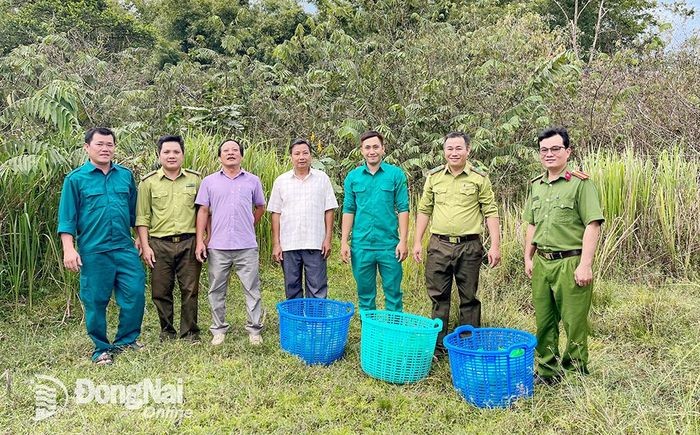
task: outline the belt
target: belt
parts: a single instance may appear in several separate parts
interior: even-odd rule
[[[178,243],[185,240],[189,239],[195,236],[195,234],[190,233],[186,233],[184,234],[180,234],[168,236],[160,237],[152,237],[156,239],[167,241],[174,243]]]
[[[549,252],[537,251],[538,255],[547,260],[553,260],[566,258],[576,256],[582,255],[582,250],[578,249],[576,250]]]
[[[449,236],[438,234],[434,234],[438,239],[449,242],[449,243],[458,244],[473,240],[477,240],[481,237],[477,234],[471,234],[459,236]]]

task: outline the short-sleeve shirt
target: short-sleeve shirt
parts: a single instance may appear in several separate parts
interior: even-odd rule
[[[323,172],[312,168],[307,176],[302,179],[296,176],[293,170],[282,174],[275,180],[267,207],[268,211],[280,214],[280,244],[283,251],[306,249],[320,250],[326,236],[325,219],[325,211],[337,208],[338,204],[329,177]]]
[[[203,179],[194,204],[208,207],[211,213],[212,223],[212,235],[208,247],[212,249],[229,250],[248,249],[257,247],[254,228],[253,206],[265,206],[265,200],[261,183],[258,177],[244,170],[240,171],[235,177],[231,178],[222,169],[208,176]]]
[[[190,233],[195,233],[195,222],[196,218],[195,199],[201,180],[197,174],[189,170],[181,170],[179,175],[173,181],[166,176],[164,171],[162,168],[144,177],[138,187],[138,194],[136,216],[136,226],[145,226],[149,228],[149,234],[154,237],[162,237]]]
[[[394,249],[399,242],[398,225],[398,213],[409,212],[409,197],[406,177],[401,169],[388,163],[382,162],[375,174],[371,173],[365,164],[351,171],[347,176],[344,182],[344,192],[343,213],[354,215],[352,231],[352,249],[381,250]]]
[[[481,234],[483,230],[483,222],[485,217],[498,217],[498,212],[490,179],[485,175],[475,172],[471,165],[467,164],[461,173],[456,175],[452,174],[447,165],[441,170],[430,175],[426,180],[418,208],[418,212],[432,217],[430,233],[448,236],[459,236]]]
[[[80,254],[107,252],[116,249],[134,248],[130,228],[134,226],[137,191],[132,172],[123,166],[113,163],[106,174],[89,161],[80,167],[74,170],[65,177],[59,203],[57,232],[71,234],[76,240]]]
[[[523,220],[535,226],[533,241],[538,250],[549,251],[563,251],[581,249],[583,236],[586,226],[594,221],[604,221],[599,199],[595,186],[591,180],[584,180],[571,175],[571,170],[567,167],[555,180],[549,181],[546,174],[533,180],[530,186],[530,191],[523,215]]]

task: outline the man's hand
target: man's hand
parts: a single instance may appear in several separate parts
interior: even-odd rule
[[[197,260],[202,263],[206,262],[207,256],[207,249],[206,245],[202,242],[198,241],[196,245],[195,255]]]
[[[156,261],[154,252],[150,246],[151,245],[145,245],[142,247],[142,251],[141,255],[144,262],[152,269],[154,268],[154,264]]]
[[[283,261],[283,255],[281,247],[278,243],[273,246],[272,256],[273,260],[279,264]]]
[[[340,254],[342,262],[347,264],[350,260],[351,255],[350,254],[350,248],[348,243],[346,242],[342,242],[341,240],[341,245]]]
[[[525,273],[530,280],[532,277],[533,266],[533,262],[532,258],[528,258],[526,256],[524,260],[525,268]]]
[[[64,266],[69,270],[75,272],[79,272],[82,265],[81,257],[75,249],[71,247],[71,248],[64,250]]]
[[[399,241],[398,245],[396,247],[395,252],[395,256],[399,262],[403,262],[408,256],[408,250],[406,241]]]
[[[413,258],[417,263],[421,263],[422,261],[422,245],[419,239],[418,241],[414,242],[413,251]]]
[[[328,259],[331,253],[332,243],[330,239],[324,239],[324,240],[321,247],[321,252],[323,256],[324,259]]]
[[[138,236],[134,239],[134,246],[137,250],[140,257],[141,256],[143,252],[140,239]]]
[[[488,261],[489,266],[492,268],[496,267],[500,262],[501,260],[501,256],[500,249],[496,247],[492,246],[487,253]]]
[[[593,279],[592,266],[590,265],[579,264],[575,271],[574,275],[575,281],[577,285],[582,287],[587,285],[591,283]]]

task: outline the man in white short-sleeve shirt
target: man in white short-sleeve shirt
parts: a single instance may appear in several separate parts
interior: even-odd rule
[[[324,172],[311,168],[312,159],[310,143],[304,139],[296,139],[289,147],[294,169],[281,175],[274,182],[267,210],[271,212],[273,244],[273,259],[282,265],[284,275],[286,299],[303,298],[326,298],[328,290],[327,279],[327,259],[330,254],[334,211],[338,206],[330,180]],[[302,270],[305,284],[302,290]]]

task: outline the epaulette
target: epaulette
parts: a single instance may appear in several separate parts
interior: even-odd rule
[[[432,175],[441,171],[445,168],[445,165],[441,165],[439,166],[428,171],[427,171],[426,175],[428,176]]]
[[[533,183],[541,179],[541,178],[546,174],[542,173],[537,176],[533,178],[532,178],[530,182]]]
[[[576,170],[574,170],[570,173],[574,176],[582,180],[586,180],[589,179],[589,175],[582,171]]]
[[[201,177],[201,173],[192,169],[186,168],[184,168],[184,171],[191,173],[200,177]]]
[[[143,181],[155,174],[157,173],[157,169],[146,174],[141,177],[141,181]]]
[[[483,177],[486,177],[487,175],[486,171],[482,168],[480,168],[471,164],[469,169],[473,172]]]

